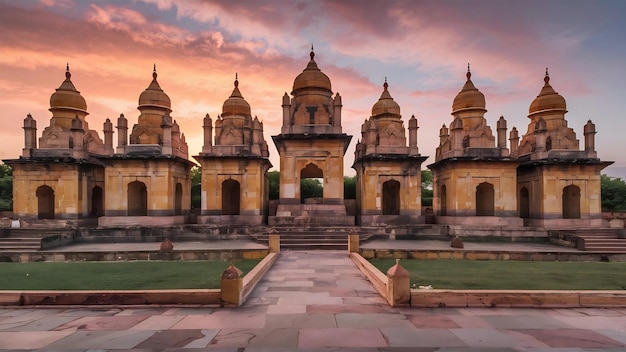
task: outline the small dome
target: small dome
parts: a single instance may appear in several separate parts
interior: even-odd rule
[[[251,111],[249,103],[244,99],[240,92],[238,88],[238,80],[236,74],[236,78],[234,82],[234,88],[232,93],[228,99],[224,103],[222,109],[222,116],[236,115],[251,116]]]
[[[471,73],[468,66],[468,71],[466,75],[467,80],[462,89],[457,95],[453,101],[452,110],[452,115],[459,111],[465,110],[474,109],[486,110],[486,104],[484,95],[476,88],[471,80]]]
[[[314,60],[315,53],[311,49],[310,58],[311,58],[306,68],[295,78],[293,86],[293,90],[294,92],[300,89],[305,88],[319,88],[331,91],[331,83],[329,77],[320,70]]]
[[[171,102],[169,97],[161,88],[157,81],[156,67],[155,67],[152,75],[153,79],[149,86],[140,94],[139,99],[139,104],[138,108],[140,109],[144,107],[152,107],[163,108],[171,111]]]
[[[65,75],[66,79],[62,83],[50,97],[50,109],[68,109],[77,110],[86,113],[87,105],[85,100],[70,80],[71,76],[69,69],[69,65],[67,65]]]
[[[373,105],[372,110],[372,116],[377,116],[383,114],[389,114],[400,115],[400,108],[398,104],[394,101],[390,94],[388,90],[388,84],[386,78],[383,87],[384,89],[378,101]]]
[[[549,83],[550,79],[547,68],[546,73],[544,79],[544,85],[538,96],[534,99],[529,108],[529,116],[540,112],[553,110],[557,110],[566,111],[566,103],[565,99],[552,88]]]

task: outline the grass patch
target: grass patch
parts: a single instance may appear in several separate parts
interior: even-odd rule
[[[431,285],[436,289],[465,289],[524,290],[621,290],[626,289],[626,262],[552,262],[510,261],[445,260],[401,260],[401,265],[411,273],[411,285]],[[395,259],[375,259],[369,261],[384,273],[395,264]]]
[[[132,261],[130,262],[42,262],[20,263],[0,263],[0,290],[137,290],[160,289],[211,289],[220,287],[220,277],[222,273],[229,265],[230,261]],[[259,260],[239,260],[232,263],[246,274],[259,263]]]

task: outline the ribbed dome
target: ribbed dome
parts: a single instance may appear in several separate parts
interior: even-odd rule
[[[140,109],[143,107],[155,107],[169,109],[167,110],[171,111],[171,102],[169,97],[161,88],[157,81],[157,77],[156,68],[154,68],[153,75],[152,73],[153,79],[149,86],[140,94],[139,99],[139,104],[138,108]]]
[[[557,110],[566,111],[566,103],[565,99],[552,88],[549,83],[550,77],[546,68],[546,73],[544,79],[545,84],[544,85],[538,96],[534,99],[529,108],[529,116],[540,112],[553,110]]]
[[[68,64],[65,75],[66,79],[62,83],[50,97],[50,109],[69,109],[81,111],[86,113],[87,105],[85,100],[70,80],[71,76]]]
[[[377,116],[383,114],[389,114],[400,115],[400,108],[398,104],[394,101],[390,94],[388,90],[388,84],[385,79],[383,86],[384,89],[378,101],[373,105],[372,110],[372,116]]]
[[[302,73],[301,73],[295,78],[293,86],[293,91],[295,91],[304,88],[320,88],[325,89],[331,91],[331,83],[329,77],[320,70],[314,60],[314,54],[313,49],[310,54],[310,60],[307,66]]]
[[[471,73],[468,65],[468,71],[466,75],[467,80],[462,89],[457,95],[453,101],[452,110],[452,115],[459,111],[471,109],[477,109],[486,110],[485,96],[475,87],[471,80]]]
[[[234,89],[230,97],[224,102],[222,110],[222,116],[237,115],[251,116],[251,111],[249,103],[244,99],[240,92],[238,88],[238,80],[236,74],[236,78],[234,82]]]

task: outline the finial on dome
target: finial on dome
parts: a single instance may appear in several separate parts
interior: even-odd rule
[[[71,76],[71,74],[69,68],[69,63],[66,63],[66,70],[65,74],[66,80],[70,80]]]
[[[467,80],[470,80],[471,76],[470,65],[470,63],[468,63],[467,68],[467,72],[466,74]]]
[[[388,87],[387,78],[385,75],[384,83],[383,86],[385,91],[387,91]]]
[[[236,73],[234,84],[234,85],[237,89],[238,85],[238,73]]]
[[[313,60],[315,55],[314,52],[314,48],[312,43],[311,48],[310,56],[311,60]]]
[[[153,73],[152,75],[154,80],[156,80],[157,76],[156,68],[156,64],[154,62],[153,67]]]
[[[544,79],[545,85],[548,85],[549,83],[550,78],[549,76],[548,69],[546,66],[546,70]]]

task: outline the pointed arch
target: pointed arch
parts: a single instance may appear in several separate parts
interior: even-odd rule
[[[182,184],[180,183],[176,183],[175,190],[175,215],[182,215],[182,207],[183,191]]]
[[[128,184],[127,201],[127,207],[128,216],[147,216],[147,190],[146,186],[143,182],[137,181],[133,181]]]
[[[447,190],[445,185],[440,186],[440,215],[442,216],[446,216],[447,214]]]
[[[394,180],[390,180],[383,183],[382,188],[382,200],[383,210],[382,208],[383,215],[400,215],[400,182]]]
[[[476,216],[495,216],[494,197],[494,186],[490,183],[484,182],[479,184],[476,188]]]
[[[54,190],[48,186],[44,185],[37,188],[36,193],[38,208],[38,219],[55,219],[55,197]]]
[[[530,195],[528,190],[526,187],[522,187],[519,192],[519,216],[522,218],[530,218]]]
[[[104,206],[103,195],[103,189],[99,186],[94,186],[92,190],[91,197],[91,205],[90,216],[98,217],[103,215]]]
[[[240,215],[240,184],[237,180],[229,179],[222,182],[222,215]]]
[[[581,215],[580,208],[580,188],[575,185],[570,185],[563,188],[562,201],[562,205],[563,213],[562,215],[564,219],[580,219]]]

